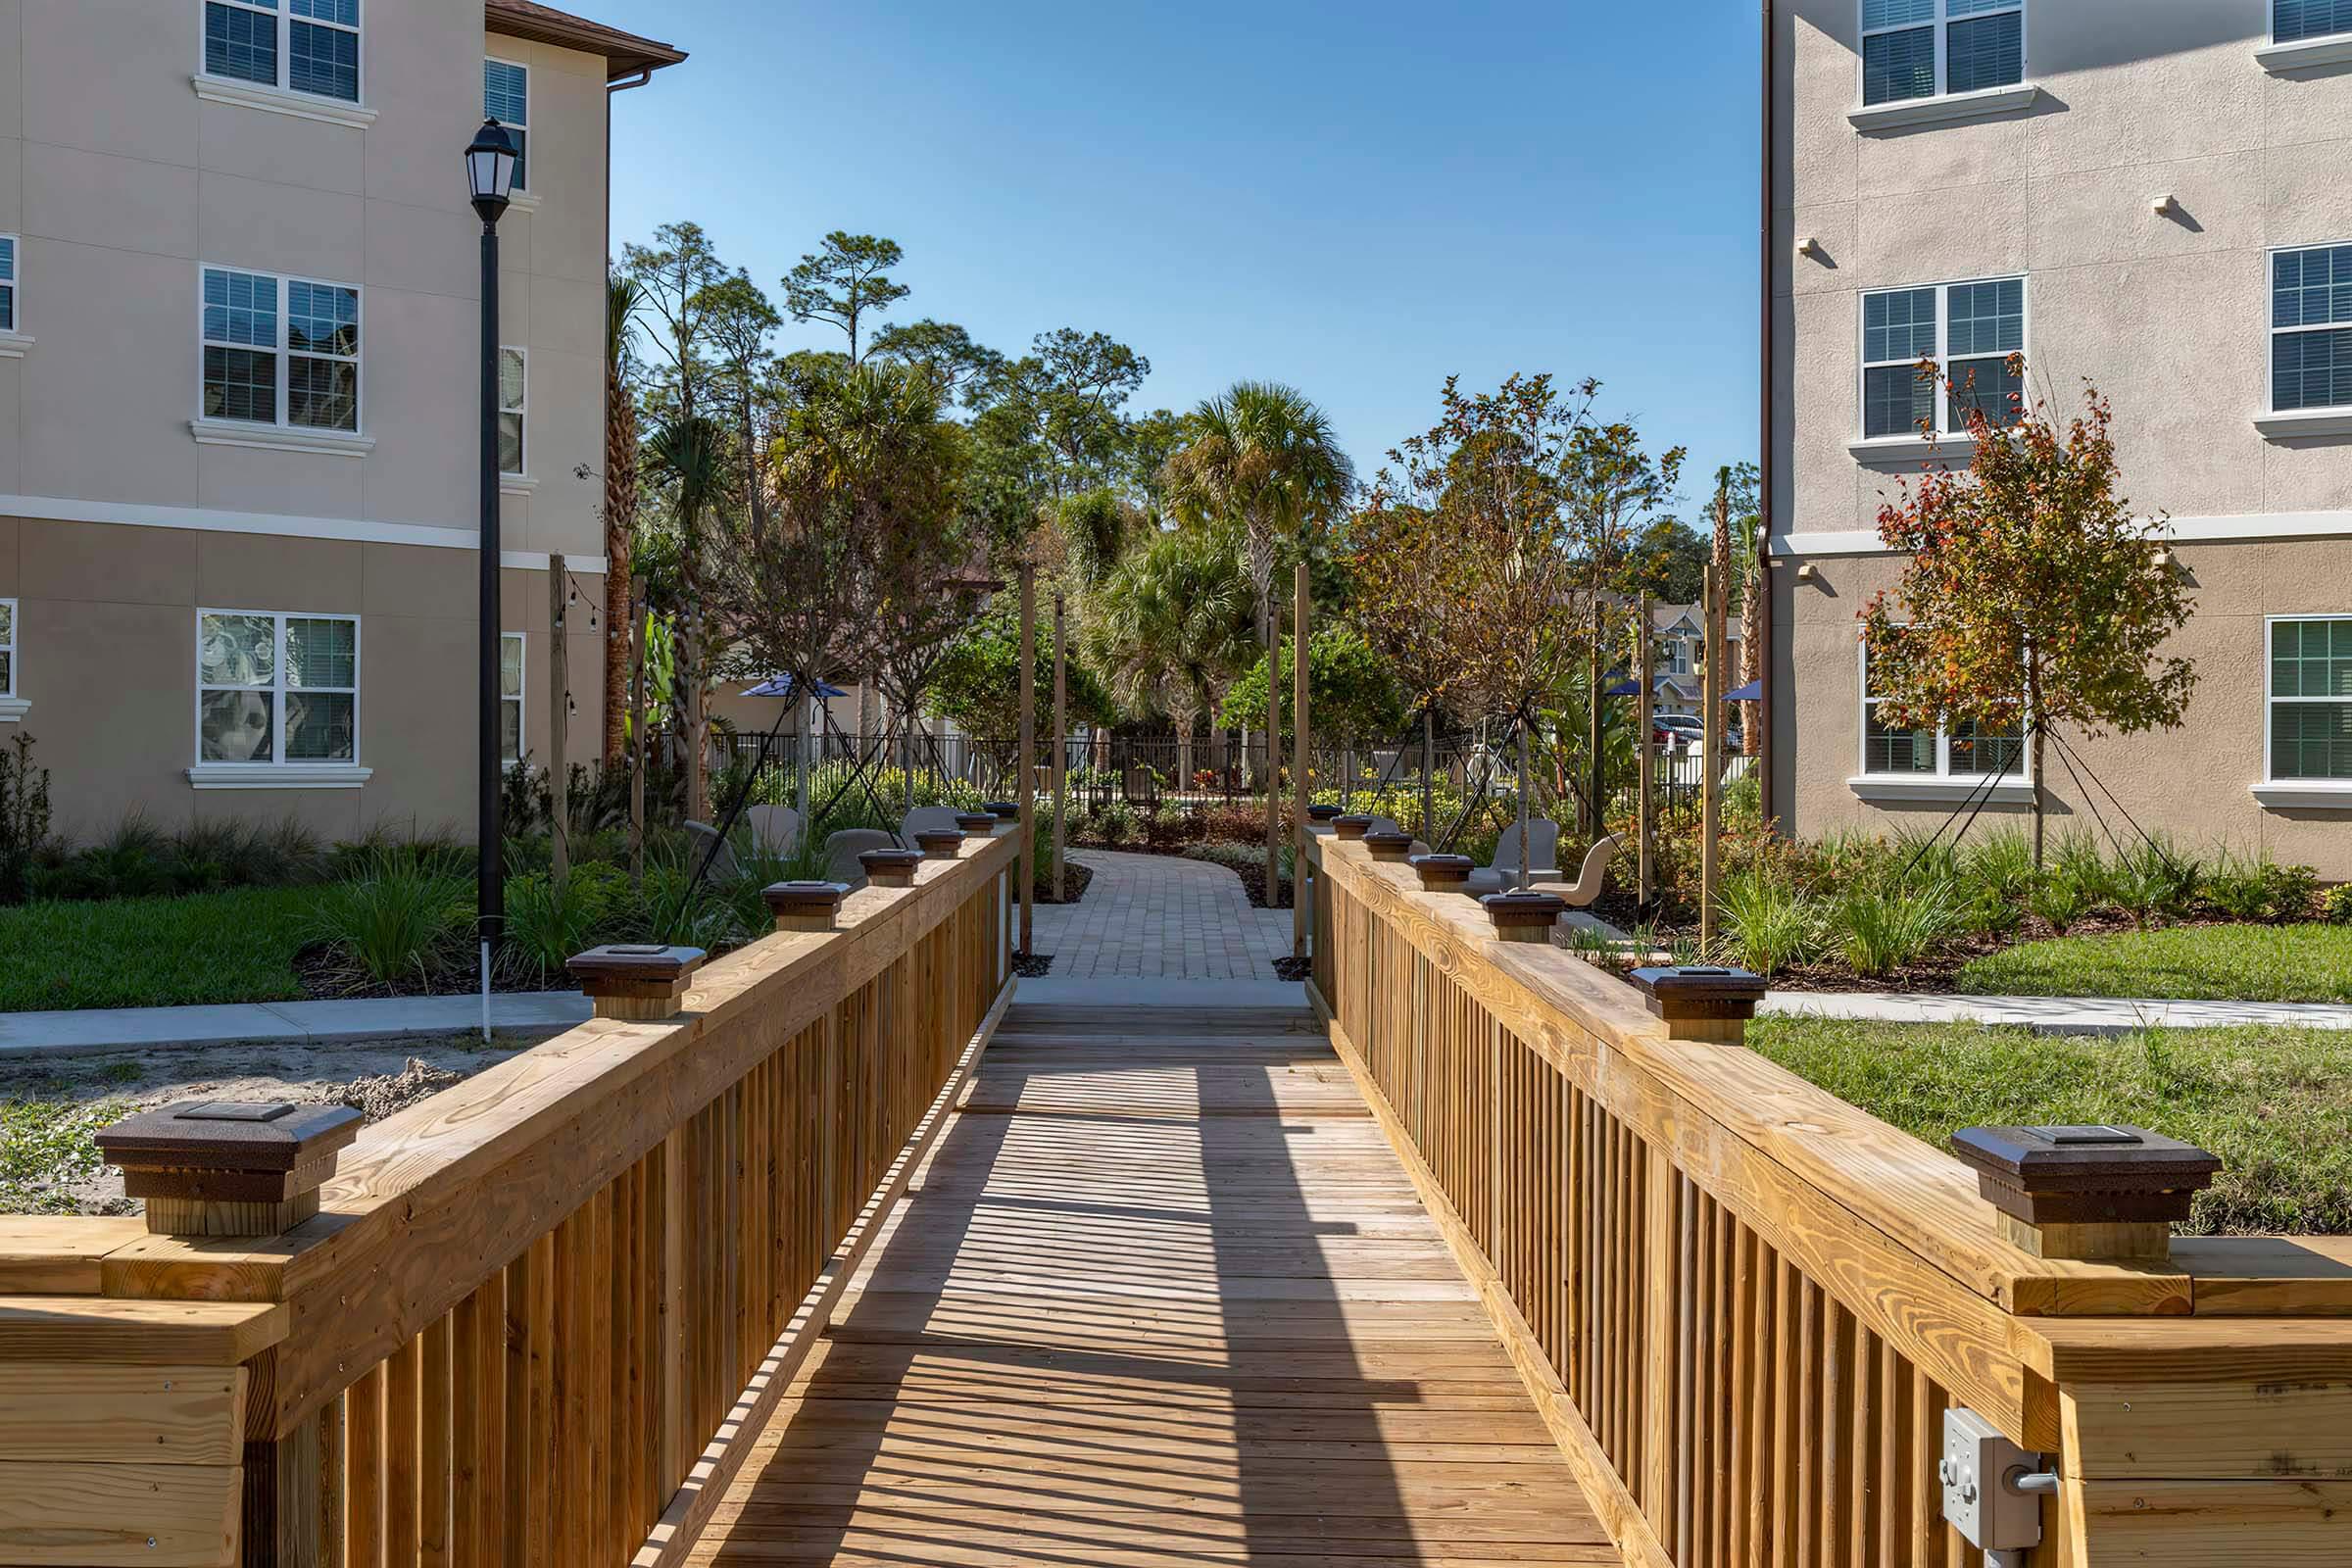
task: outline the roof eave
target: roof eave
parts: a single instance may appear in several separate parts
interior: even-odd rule
[[[607,61],[609,82],[644,74],[685,62],[688,52],[655,41],[616,34],[586,25],[574,26],[551,20],[487,10],[484,24],[487,32],[601,56]]]

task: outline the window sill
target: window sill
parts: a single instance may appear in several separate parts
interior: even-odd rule
[[[226,78],[198,74],[191,78],[194,89],[199,99],[260,110],[321,122],[365,129],[375,122],[377,113],[355,104]]]
[[[2352,408],[2329,409],[2289,411],[2255,416],[2254,427],[2268,440],[2352,435]]]
[[[373,769],[351,763],[200,763],[185,770],[190,785],[199,790],[357,789],[367,783]]]
[[[2267,808],[2315,808],[2352,811],[2352,781],[2313,780],[2265,780],[2252,785],[2251,791],[2259,805]]]
[[[1856,128],[1865,132],[1989,118],[2033,106],[2041,92],[2036,83],[2027,83],[1926,98],[1907,99],[1852,109],[1847,118]]]
[[[25,350],[33,346],[36,340],[32,337],[13,332],[0,332],[0,358],[22,358]]]
[[[29,700],[13,697],[0,697],[0,723],[15,723],[24,718],[29,711],[31,705]]]
[[[190,420],[190,431],[199,444],[364,458],[373,451],[374,438],[349,433],[314,431],[290,426],[276,426],[199,417]]]
[[[535,476],[505,474],[501,476],[500,485],[503,494],[523,496],[533,493],[539,485]]]
[[[1952,777],[1934,775],[1861,775],[1847,779],[1848,788],[1859,800],[1889,803],[1955,804],[1982,799],[1990,804],[2031,804],[2035,797],[2033,782],[2025,777],[2006,777],[1992,785],[1988,794],[1982,778]]]
[[[1858,461],[1866,465],[1904,463],[1937,457],[1949,457],[1961,452],[1973,452],[1973,441],[1965,433],[1932,440],[1918,435],[1859,439],[1848,442],[1848,451]],[[1958,460],[1964,464],[1969,460],[1961,456]]]
[[[2352,62],[2352,34],[2340,33],[2283,43],[2274,43],[2256,48],[2255,57],[2265,71],[2275,74],[2283,74]]]
[[[509,205],[511,211],[528,214],[537,212],[542,204],[542,199],[539,195],[524,191],[511,191]]]

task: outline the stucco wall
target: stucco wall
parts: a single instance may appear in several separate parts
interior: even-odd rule
[[[0,0],[0,231],[22,235],[23,331],[36,340],[21,359],[0,358],[0,494],[140,507],[450,527],[471,524],[477,429],[478,224],[466,205],[461,152],[481,119],[481,62],[485,51],[531,66],[532,212],[514,211],[504,222],[503,337],[530,349],[529,466],[537,490],[504,503],[508,549],[601,555],[596,481],[573,476],[582,464],[601,470],[606,102],[603,61],[590,55],[484,35],[480,0],[403,0],[367,7],[361,99],[378,118],[363,129],[200,99],[191,81],[201,62],[202,6],[190,0]],[[376,444],[366,458],[199,445],[188,429],[199,400],[198,277],[206,262],[362,286],[363,433]]]
[[[328,839],[352,839],[379,823],[470,836],[475,807],[475,556],[460,550],[0,517],[0,598],[18,599],[19,695],[32,706],[19,724],[0,724],[0,744],[23,732],[36,739],[36,760],[51,771],[56,830],[74,840],[99,836],[135,811],[159,826],[176,827],[198,816],[300,817]],[[196,612],[199,608],[359,614],[361,651],[358,761],[373,774],[358,789],[193,790],[184,771],[196,760]],[[549,756],[547,573],[512,568],[503,573],[503,625],[525,633],[525,735],[535,760]],[[567,630],[568,678],[581,711],[569,721],[567,757],[592,761],[602,741],[593,700],[601,689],[602,635],[579,614]],[[602,578],[577,572],[584,604],[601,598]]]

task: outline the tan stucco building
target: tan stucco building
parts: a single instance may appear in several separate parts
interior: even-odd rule
[[[86,838],[136,811],[163,826],[216,813],[302,817],[324,836],[348,839],[383,822],[456,828],[470,820],[475,753],[479,237],[459,156],[489,110],[525,132],[520,195],[501,225],[506,390],[503,623],[521,668],[514,727],[536,760],[548,756],[550,554],[564,554],[581,603],[565,626],[572,760],[593,758],[601,735],[601,526],[609,94],[682,57],[676,50],[516,0],[0,0],[0,738],[30,732],[50,772],[59,831]]]
[[[1928,449],[1912,428],[1923,413],[1951,430],[1956,412],[1919,390],[1912,367],[1924,355],[1997,394],[2004,356],[2022,351],[2033,390],[2071,414],[2087,376],[2114,402],[2120,462],[2135,508],[2169,514],[2175,565],[2192,586],[2198,613],[2178,642],[2202,676],[2186,724],[2177,731],[2075,745],[2097,782],[2078,783],[2052,753],[2047,779],[2055,825],[2095,827],[2090,800],[2127,838],[2124,812],[2195,842],[2313,863],[2328,879],[2352,878],[2352,6],[2311,0],[1779,0],[1768,39],[1766,407],[1769,411],[1771,806],[1794,833],[1936,826],[1988,771],[1999,777],[1986,816],[2017,820],[2030,794],[2012,738],[1892,732],[1869,721],[1856,613],[1898,570],[1876,538],[1876,513]]]

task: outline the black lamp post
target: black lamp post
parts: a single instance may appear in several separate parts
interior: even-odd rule
[[[485,1030],[487,1034],[491,954],[503,933],[503,843],[500,819],[501,664],[499,392],[501,346],[499,222],[508,209],[519,152],[513,134],[494,119],[486,121],[465,154],[472,206],[482,221],[480,248],[479,643],[477,913]]]

